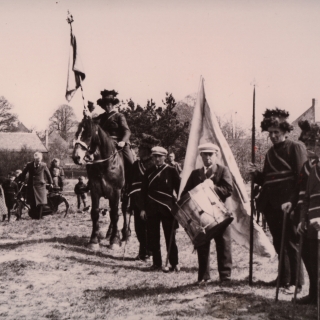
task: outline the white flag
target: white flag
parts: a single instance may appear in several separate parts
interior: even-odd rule
[[[225,204],[228,210],[234,214],[234,219],[231,224],[232,234],[232,238],[238,243],[248,248],[250,247],[250,202],[241,175],[231,150],[225,138],[222,133],[213,110],[209,106],[205,97],[203,78],[201,78],[197,100],[193,115],[184,165],[180,189],[180,195],[192,171],[203,166],[198,150],[198,145],[209,142],[219,145],[221,152],[221,158],[219,159],[222,164],[228,167],[233,177],[233,191],[231,196],[226,200]],[[275,257],[275,251],[273,246],[259,225],[254,222],[254,253],[262,256]]]

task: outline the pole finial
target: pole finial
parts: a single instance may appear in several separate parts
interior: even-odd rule
[[[258,87],[258,84],[255,78],[254,78],[250,84],[251,85],[255,86],[254,87],[254,89],[257,85]]]
[[[69,11],[68,9],[67,14],[67,19],[66,19],[69,24],[71,25],[74,20],[72,15]]]

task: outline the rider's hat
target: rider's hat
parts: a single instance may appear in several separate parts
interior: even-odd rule
[[[158,146],[154,147],[151,149],[152,155],[157,155],[166,156],[168,153],[166,149],[162,147]]]
[[[293,126],[287,122],[287,118],[289,117],[289,112],[276,108],[274,109],[266,109],[265,113],[263,115],[264,118],[261,123],[261,127],[262,131],[268,131],[268,128],[273,127],[277,127],[283,131],[285,132],[289,132],[293,130]]]
[[[104,90],[100,92],[102,97],[103,98],[101,98],[97,100],[97,104],[103,108],[107,104],[111,102],[114,105],[116,105],[120,103],[119,99],[115,97],[119,94],[114,90],[108,90],[104,89]]]
[[[198,146],[198,148],[199,152],[202,153],[210,153],[219,152],[220,150],[220,148],[216,145],[212,143],[205,143]]]

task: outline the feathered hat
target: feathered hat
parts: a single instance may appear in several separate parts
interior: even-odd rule
[[[151,151],[152,148],[158,145],[159,145],[160,141],[151,135],[143,133],[142,133],[140,142],[139,147],[139,148],[143,148],[148,149]]]
[[[289,117],[289,112],[277,108],[275,109],[266,109],[265,113],[263,115],[264,119],[262,120],[261,125],[262,132],[264,131],[268,131],[269,126],[270,127],[279,127],[282,131],[287,132],[289,132],[293,130],[293,126],[287,122],[287,118]]]
[[[315,142],[319,140],[320,136],[320,127],[315,123],[311,123],[307,120],[300,120],[298,123],[299,126],[302,131],[298,139],[304,143],[309,142]]]
[[[111,102],[113,105],[117,105],[120,102],[118,98],[115,97],[119,94],[114,90],[108,90],[104,89],[104,90],[100,92],[102,97],[103,98],[101,98],[97,100],[97,104],[103,108],[105,106],[109,103]]]

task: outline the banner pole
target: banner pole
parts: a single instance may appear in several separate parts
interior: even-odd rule
[[[250,202],[251,206],[250,227],[250,241],[249,262],[249,285],[251,286],[253,283],[253,247],[254,243],[253,242],[254,220],[255,207],[254,198],[254,180],[252,176],[251,185],[251,200]],[[252,126],[252,157],[251,161],[254,165],[255,161],[255,86],[254,84],[253,99],[253,105]]]

